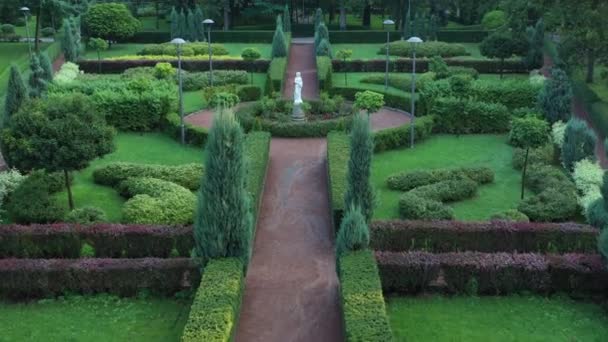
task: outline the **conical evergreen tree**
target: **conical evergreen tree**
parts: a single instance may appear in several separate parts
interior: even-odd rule
[[[331,58],[333,58],[333,54],[331,45],[327,39],[323,39],[319,44],[317,47],[316,51],[316,55],[319,56],[327,56]]]
[[[61,42],[62,48],[64,55],[65,60],[71,62],[75,62],[77,57],[76,53],[75,40],[73,35],[73,31],[71,27],[71,23],[67,18],[63,22],[63,26],[64,34]]]
[[[341,222],[336,241],[336,253],[338,257],[349,251],[354,251],[364,249],[369,246],[370,238],[370,233],[364,217],[359,207],[350,206],[347,211],[344,218]]]
[[[546,80],[542,89],[538,96],[538,104],[545,118],[552,124],[558,121],[568,121],[571,115],[573,91],[567,74],[562,70],[554,67],[551,72],[551,77]]]
[[[198,41],[197,29],[195,19],[194,13],[189,9],[188,8],[187,14],[188,34],[187,36],[190,41]]]
[[[287,55],[287,51],[286,40],[283,32],[281,27],[280,26],[276,28],[273,38],[272,47],[272,58],[282,57],[286,57]]]
[[[53,80],[53,69],[52,64],[48,55],[46,52],[44,52],[40,54],[40,63],[41,67],[43,70],[43,79],[48,83],[52,82]]]
[[[282,17],[279,13],[279,15],[277,15],[276,20],[276,27],[274,28],[279,28],[279,26],[282,30],[283,28],[283,22]]]
[[[5,101],[4,112],[2,123],[2,127],[6,127],[6,126],[12,115],[16,113],[20,109],[22,105],[28,98],[27,88],[19,70],[15,65],[11,65],[10,69],[10,73]]]
[[[81,39],[80,22],[80,18],[74,18],[74,17],[69,20],[70,22],[70,28],[72,31],[73,42],[74,52],[75,59],[78,60],[80,56],[81,51]]]
[[[199,5],[196,5],[194,13],[194,18],[196,25],[196,32],[197,40],[200,41],[205,41],[206,39],[203,24],[204,17],[203,12]]]
[[[178,37],[183,39],[187,39],[188,31],[187,19],[185,14],[183,10],[181,10],[179,15],[178,26]]]
[[[370,222],[373,215],[375,197],[372,185],[370,180],[371,170],[371,165],[374,145],[370,127],[369,116],[364,116],[360,114],[355,116],[350,136],[350,156],[348,164],[347,177],[347,187],[345,195],[345,208],[355,207],[360,209],[365,218],[366,222]]]
[[[324,39],[328,41],[328,44],[330,41],[329,36],[329,32],[326,25],[322,22],[318,27],[316,32],[315,35],[315,50]]]
[[[215,116],[212,127],[209,132],[208,139],[205,149],[205,173],[202,180],[197,209],[194,222],[195,254],[205,262],[212,258],[221,257],[236,257],[241,258],[246,266],[249,259],[253,225],[250,197],[246,189],[246,176],[245,157],[243,152],[244,134],[233,113],[222,108]]]
[[[30,76],[29,81],[30,97],[40,97],[46,90],[47,84],[44,78],[44,71],[41,66],[39,56],[33,53],[30,63]]]
[[[171,39],[175,38],[179,36],[179,16],[175,8],[176,7],[173,7],[170,16],[170,21]]]
[[[323,18],[323,13],[321,8],[317,8],[316,13],[315,11],[314,26],[315,31],[317,30],[320,24],[324,21]]]
[[[287,4],[284,6],[283,19],[283,29],[285,33],[291,32],[291,19],[290,14],[289,7]]]

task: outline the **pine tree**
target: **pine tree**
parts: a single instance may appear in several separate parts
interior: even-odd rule
[[[543,88],[539,94],[538,101],[539,106],[546,119],[552,124],[558,121],[568,121],[571,115],[571,110],[573,93],[571,85],[567,75],[563,70],[554,67],[551,72],[551,77],[546,80]]]
[[[171,28],[170,26],[171,34],[171,39],[173,39],[179,37],[179,16],[175,8],[176,7],[173,7],[170,16]]]
[[[73,35],[73,31],[71,27],[71,23],[67,18],[63,22],[64,35],[62,41],[62,50],[64,54],[65,60],[71,62],[75,62],[77,57],[76,53],[75,40]]]
[[[15,65],[11,65],[6,96],[5,100],[4,113],[2,123],[2,127],[6,127],[11,116],[17,112],[28,98],[27,88],[19,70]]]
[[[370,233],[364,217],[359,207],[350,206],[347,211],[344,218],[341,222],[336,241],[336,253],[338,257],[349,251],[353,251],[365,249],[369,246],[370,238]]]
[[[188,29],[187,21],[186,16],[183,10],[181,10],[179,15],[178,26],[178,32],[179,36],[178,37],[183,39],[187,39]]]
[[[188,9],[187,14],[188,14],[187,18],[188,28],[188,34],[187,36],[190,41],[198,41],[197,28],[195,20],[195,17],[193,13],[190,9]]]
[[[30,63],[30,76],[29,81],[30,97],[40,97],[46,90],[47,84],[44,78],[44,71],[41,66],[39,56],[33,53]]]
[[[593,131],[588,127],[586,123],[581,120],[572,117],[569,121],[566,127],[561,153],[562,160],[565,168],[571,172],[574,170],[574,164],[579,161],[586,158],[595,159],[595,150],[597,138]]]
[[[197,209],[194,221],[195,254],[200,257],[206,262],[211,258],[222,257],[239,257],[246,265],[249,258],[253,225],[250,197],[246,190],[246,178],[245,157],[243,152],[244,134],[232,112],[222,109],[215,115],[212,128],[210,129],[205,150],[205,173],[202,180]]]
[[[196,5],[194,14],[194,18],[196,25],[196,34],[198,41],[205,41],[206,39],[203,24],[204,16],[202,10],[199,5]]]
[[[284,7],[283,18],[283,29],[285,33],[291,32],[291,20],[289,8],[287,3]]]
[[[345,202],[345,208],[356,207],[360,209],[366,220],[369,223],[373,215],[375,197],[372,185],[370,181],[372,156],[374,147],[373,138],[371,133],[369,117],[359,114],[354,117],[350,138],[350,156],[348,164],[347,177],[347,187],[344,200]]]
[[[287,51],[286,40],[283,31],[281,27],[277,27],[274,34],[273,38],[272,47],[272,58],[285,57],[287,56]]]
[[[41,67],[43,70],[43,78],[47,83],[51,83],[53,80],[53,69],[52,64],[48,55],[46,52],[44,52],[40,54],[40,61]]]

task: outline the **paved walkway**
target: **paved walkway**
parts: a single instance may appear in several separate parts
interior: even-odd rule
[[[288,62],[288,66],[284,82],[283,96],[287,99],[293,99],[294,91],[294,79],[297,72],[301,72],[303,82],[302,99],[315,99],[319,97],[319,93],[317,77],[316,62],[316,55],[314,49],[314,44],[308,43],[306,39],[295,43],[292,43]]]

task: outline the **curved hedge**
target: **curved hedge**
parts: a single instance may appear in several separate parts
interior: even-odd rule
[[[175,183],[193,191],[198,189],[204,172],[202,164],[186,164],[177,166],[173,166],[119,162],[114,162],[95,169],[93,175],[94,183],[115,187],[121,182],[134,177],[153,178]]]
[[[387,185],[389,189],[401,191],[408,191],[421,186],[427,185],[446,180],[468,178],[480,184],[490,183],[494,181],[494,172],[491,168],[485,167],[460,167],[462,168],[426,170],[420,170],[408,172],[403,172],[391,175],[387,179]]]

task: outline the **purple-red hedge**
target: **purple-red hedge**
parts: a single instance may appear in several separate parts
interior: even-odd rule
[[[421,252],[375,252],[384,291],[388,292],[415,293],[426,290],[437,289],[450,293],[469,293],[474,286],[479,294],[497,295],[529,291],[543,294],[554,292],[606,294],[608,290],[608,270],[599,254],[576,254],[554,255],[495,253],[481,253],[473,252],[436,254]]]
[[[372,249],[384,251],[398,251],[421,250],[438,253],[465,251],[492,252],[515,252],[526,253],[530,252],[547,253],[595,253],[597,249],[598,230],[590,226],[573,223],[532,223],[499,221],[483,222],[430,221],[374,221],[370,227]]]
[[[165,60],[146,60],[134,59],[132,60],[103,60],[99,62],[96,60],[82,60],[78,61],[80,69],[86,73],[102,73],[106,74],[121,73],[128,69],[138,67],[153,67],[160,62],[169,62],[176,68],[178,63],[177,59],[169,61]],[[213,70],[245,70],[249,72],[254,72],[263,73],[267,71],[270,64],[270,60],[264,60],[248,61],[234,59],[236,60],[213,60]],[[209,71],[209,62],[206,60],[182,60],[182,69],[189,71]]]
[[[82,248],[86,243],[94,248],[95,256],[101,258],[131,258],[154,257],[164,258],[169,257],[174,249],[180,256],[189,257],[194,244],[191,227],[148,226],[142,225],[98,224],[88,225],[64,224],[53,224],[49,225],[31,225],[27,226],[15,225],[0,225],[0,258],[80,258]]]
[[[156,258],[145,258],[141,259],[0,259],[0,296],[15,299],[47,297],[58,295],[68,292],[88,294],[95,293],[110,293],[122,296],[131,296],[136,294],[141,290],[146,290],[160,294],[170,294],[197,286],[200,280],[200,268],[195,261],[189,258],[160,259]]]

